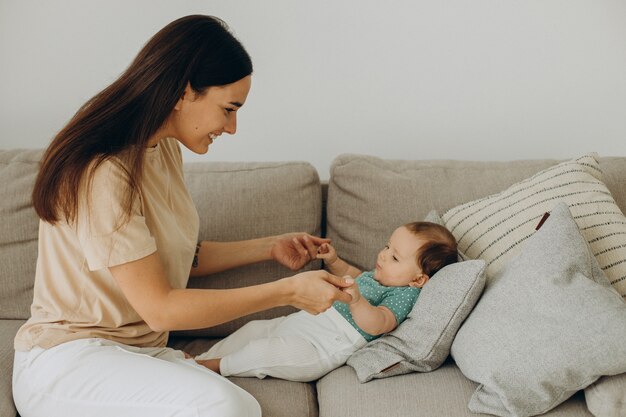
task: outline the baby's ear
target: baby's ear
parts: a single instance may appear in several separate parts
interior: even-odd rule
[[[415,278],[415,280],[410,283],[409,286],[414,287],[421,288],[428,282],[429,278],[429,276],[425,274],[421,274]]]

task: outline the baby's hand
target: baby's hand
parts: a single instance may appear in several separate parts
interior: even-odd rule
[[[316,258],[319,259],[323,259],[326,264],[330,265],[337,261],[337,255],[336,251],[333,246],[328,243],[322,243],[318,249],[318,252]]]
[[[360,290],[355,280],[355,283],[352,285],[348,287],[343,288],[343,291],[351,295],[352,299],[350,303],[348,304],[353,304],[359,301],[361,297]]]

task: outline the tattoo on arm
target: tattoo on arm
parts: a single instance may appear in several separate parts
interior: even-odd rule
[[[198,257],[201,245],[201,242],[198,242],[196,246],[195,252],[192,264],[192,267],[196,268],[197,266],[198,268]]]

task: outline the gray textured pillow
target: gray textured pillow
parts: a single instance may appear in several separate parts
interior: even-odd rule
[[[615,375],[626,371],[626,305],[616,290],[612,288],[580,232],[566,204],[559,202],[541,228],[524,243],[519,254],[487,282],[483,295],[457,334],[451,349],[452,356],[465,376],[480,384],[467,405],[472,412],[521,417],[545,413],[603,375]]]
[[[417,301],[407,319],[391,332],[371,342],[348,358],[347,364],[354,368],[360,382],[366,382],[376,378],[381,378],[413,372],[426,372],[434,370],[442,364],[449,354],[453,339],[460,326],[476,303],[485,285],[485,262],[481,260],[472,260],[446,266],[434,275],[423,288]]]
[[[585,389],[585,397],[588,409],[596,417],[622,417],[626,416],[626,374],[622,374],[600,378],[599,380]]]

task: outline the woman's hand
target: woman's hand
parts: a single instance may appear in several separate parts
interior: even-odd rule
[[[350,286],[343,289],[343,291],[349,294],[352,298],[352,300],[347,304],[354,304],[358,302],[362,297],[358,286],[356,282],[354,282],[354,284]],[[343,278],[349,278],[351,277],[347,276]]]
[[[330,240],[321,238],[304,233],[288,233],[276,237],[276,239],[271,248],[270,257],[282,265],[295,271],[301,269],[309,262],[316,259],[317,255],[318,249],[322,244],[331,242]]]
[[[351,295],[341,290],[354,284],[354,280],[349,277],[342,278],[331,274],[323,270],[317,270],[315,271],[308,271],[283,279],[291,287],[291,298],[289,304],[295,307],[306,311],[311,314],[317,314],[326,311],[337,300],[348,304],[352,301]]]

